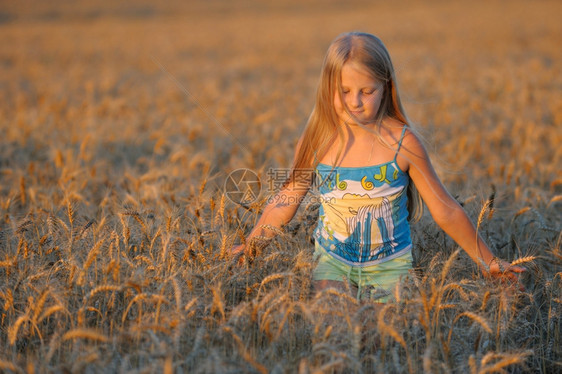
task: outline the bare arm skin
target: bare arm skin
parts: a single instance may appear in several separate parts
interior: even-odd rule
[[[270,202],[267,206],[253,229],[246,239],[247,243],[255,237],[264,237],[271,238],[276,234],[273,230],[265,228],[264,226],[271,226],[279,229],[293,218],[300,205],[300,203],[308,191],[310,185],[303,184],[297,185],[290,184],[272,197]],[[245,250],[245,245],[237,245],[230,251],[234,254]]]
[[[299,180],[291,181],[276,194],[270,198],[268,203],[255,226],[246,239],[247,244],[254,238],[261,237],[271,238],[275,236],[275,229],[279,229],[284,225],[291,221],[299,207],[304,197],[307,193],[312,183],[312,179],[305,181]],[[246,245],[242,244],[231,247],[231,253],[236,254],[245,251]],[[272,226],[274,231],[265,227]],[[298,151],[301,141],[297,145],[297,151]]]
[[[506,275],[510,281],[517,282],[518,280],[515,274],[525,271],[524,267],[516,266],[511,266],[508,262],[497,259],[477,232],[475,227],[464,210],[459,204],[449,193],[439,179],[429,159],[427,152],[417,137],[408,130],[398,157],[407,163],[409,174],[436,223],[478,264],[483,273],[498,277]],[[482,265],[487,264],[488,269]]]

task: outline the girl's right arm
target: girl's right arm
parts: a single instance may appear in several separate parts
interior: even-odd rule
[[[269,202],[254,228],[246,238],[246,243],[250,243],[252,239],[261,238],[273,238],[275,235],[275,231],[279,231],[283,225],[287,224],[294,216],[300,204],[310,187],[310,183],[303,183],[289,182],[289,185],[285,187],[280,191],[269,199]],[[245,250],[247,245],[242,244],[233,247],[231,250],[232,254],[236,254]]]
[[[254,228],[246,238],[246,243],[250,243],[252,239],[261,238],[274,238],[276,231],[280,231],[282,226],[288,223],[293,218],[301,203],[311,186],[313,179],[312,170],[309,170],[309,177],[299,178],[294,178],[286,183],[280,191],[268,199],[268,203]],[[245,251],[247,245],[241,244],[231,248],[231,253],[236,254]],[[301,140],[298,141],[296,155],[300,148]]]

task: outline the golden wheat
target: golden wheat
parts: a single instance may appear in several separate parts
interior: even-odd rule
[[[4,370],[9,371],[20,373],[24,373],[24,370],[23,370],[18,366],[14,364],[11,362],[0,359],[0,369]]]
[[[534,261],[537,257],[535,256],[524,256],[526,257],[519,258],[515,260],[510,263],[510,266],[515,266],[526,263]]]
[[[85,339],[102,342],[107,342],[109,339],[101,333],[95,330],[82,328],[78,328],[68,331],[62,335],[61,340],[63,342],[67,340],[80,339]]]
[[[20,327],[24,322],[31,322],[29,316],[25,315],[20,315],[16,320],[13,325],[10,326],[8,330],[8,334],[9,344],[14,345],[16,341]]]
[[[267,368],[261,364],[254,360],[251,354],[248,353],[242,340],[232,329],[227,326],[223,326],[222,330],[230,334],[230,335],[234,340],[240,353],[244,360],[248,362],[254,369],[263,374],[268,372]]]
[[[0,15],[0,78],[4,84],[0,94],[0,320],[1,326],[0,370],[18,372],[244,372],[506,372],[511,371],[554,372],[560,368],[561,233],[560,124],[562,120],[560,65],[560,3],[512,1],[508,8],[497,2],[405,2],[397,23],[395,3],[350,1],[344,7],[315,0],[230,3],[179,2],[122,5],[108,1],[79,0],[60,7],[57,2],[40,2],[29,8],[17,2],[6,3]],[[479,233],[498,257],[528,268],[519,278],[527,290],[506,289],[476,272],[471,260],[425,216],[412,227],[415,270],[391,291],[395,299],[382,306],[374,300],[357,300],[350,284],[312,295],[314,260],[312,237],[318,214],[318,202],[303,203],[292,222],[283,227],[261,227],[277,239],[251,241],[244,264],[228,255],[235,240],[242,242],[258,219],[271,188],[267,173],[291,166],[293,150],[312,107],[324,50],[334,36],[348,29],[362,29],[382,36],[393,57],[404,105],[425,138],[439,176],[475,222]],[[254,202],[241,206],[224,185],[229,172],[244,167],[259,174],[262,192]],[[481,21],[483,13],[495,22]]]

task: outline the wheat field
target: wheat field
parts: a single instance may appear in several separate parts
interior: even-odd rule
[[[52,372],[275,373],[553,373],[562,371],[562,129],[562,3],[555,1],[397,1],[216,1],[122,2],[84,0],[53,2],[2,2],[0,13],[0,372],[48,373]],[[361,29],[379,35],[392,54],[406,111],[425,138],[440,177],[476,223],[480,233],[499,257],[526,266],[525,291],[514,291],[482,276],[474,263],[435,225],[428,213],[413,226],[415,271],[394,290],[395,301],[385,305],[357,300],[344,291],[311,292],[312,240],[317,206],[304,203],[294,219],[266,248],[258,248],[240,264],[228,255],[229,247],[244,240],[268,198],[265,182],[259,199],[247,207],[232,202],[225,193],[225,181],[229,172],[244,167],[257,173],[263,183],[270,168],[289,168],[297,140],[311,110],[324,52],[336,34]]]

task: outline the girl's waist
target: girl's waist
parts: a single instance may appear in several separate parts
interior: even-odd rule
[[[375,265],[391,260],[411,252],[412,246],[411,238],[408,232],[401,236],[400,242],[369,243],[341,242],[336,239],[327,237],[318,232],[318,229],[315,233],[315,238],[316,244],[325,250],[329,254],[335,258],[350,266],[359,267],[363,267]]]
[[[413,247],[411,243],[403,248],[379,258],[364,261],[360,261],[356,259],[346,257],[337,252],[326,248],[317,240],[315,246],[320,249],[329,255],[345,264],[349,266],[355,267],[359,267],[363,268],[370,267],[378,265],[394,260],[400,259],[411,258],[412,254],[411,253]]]

